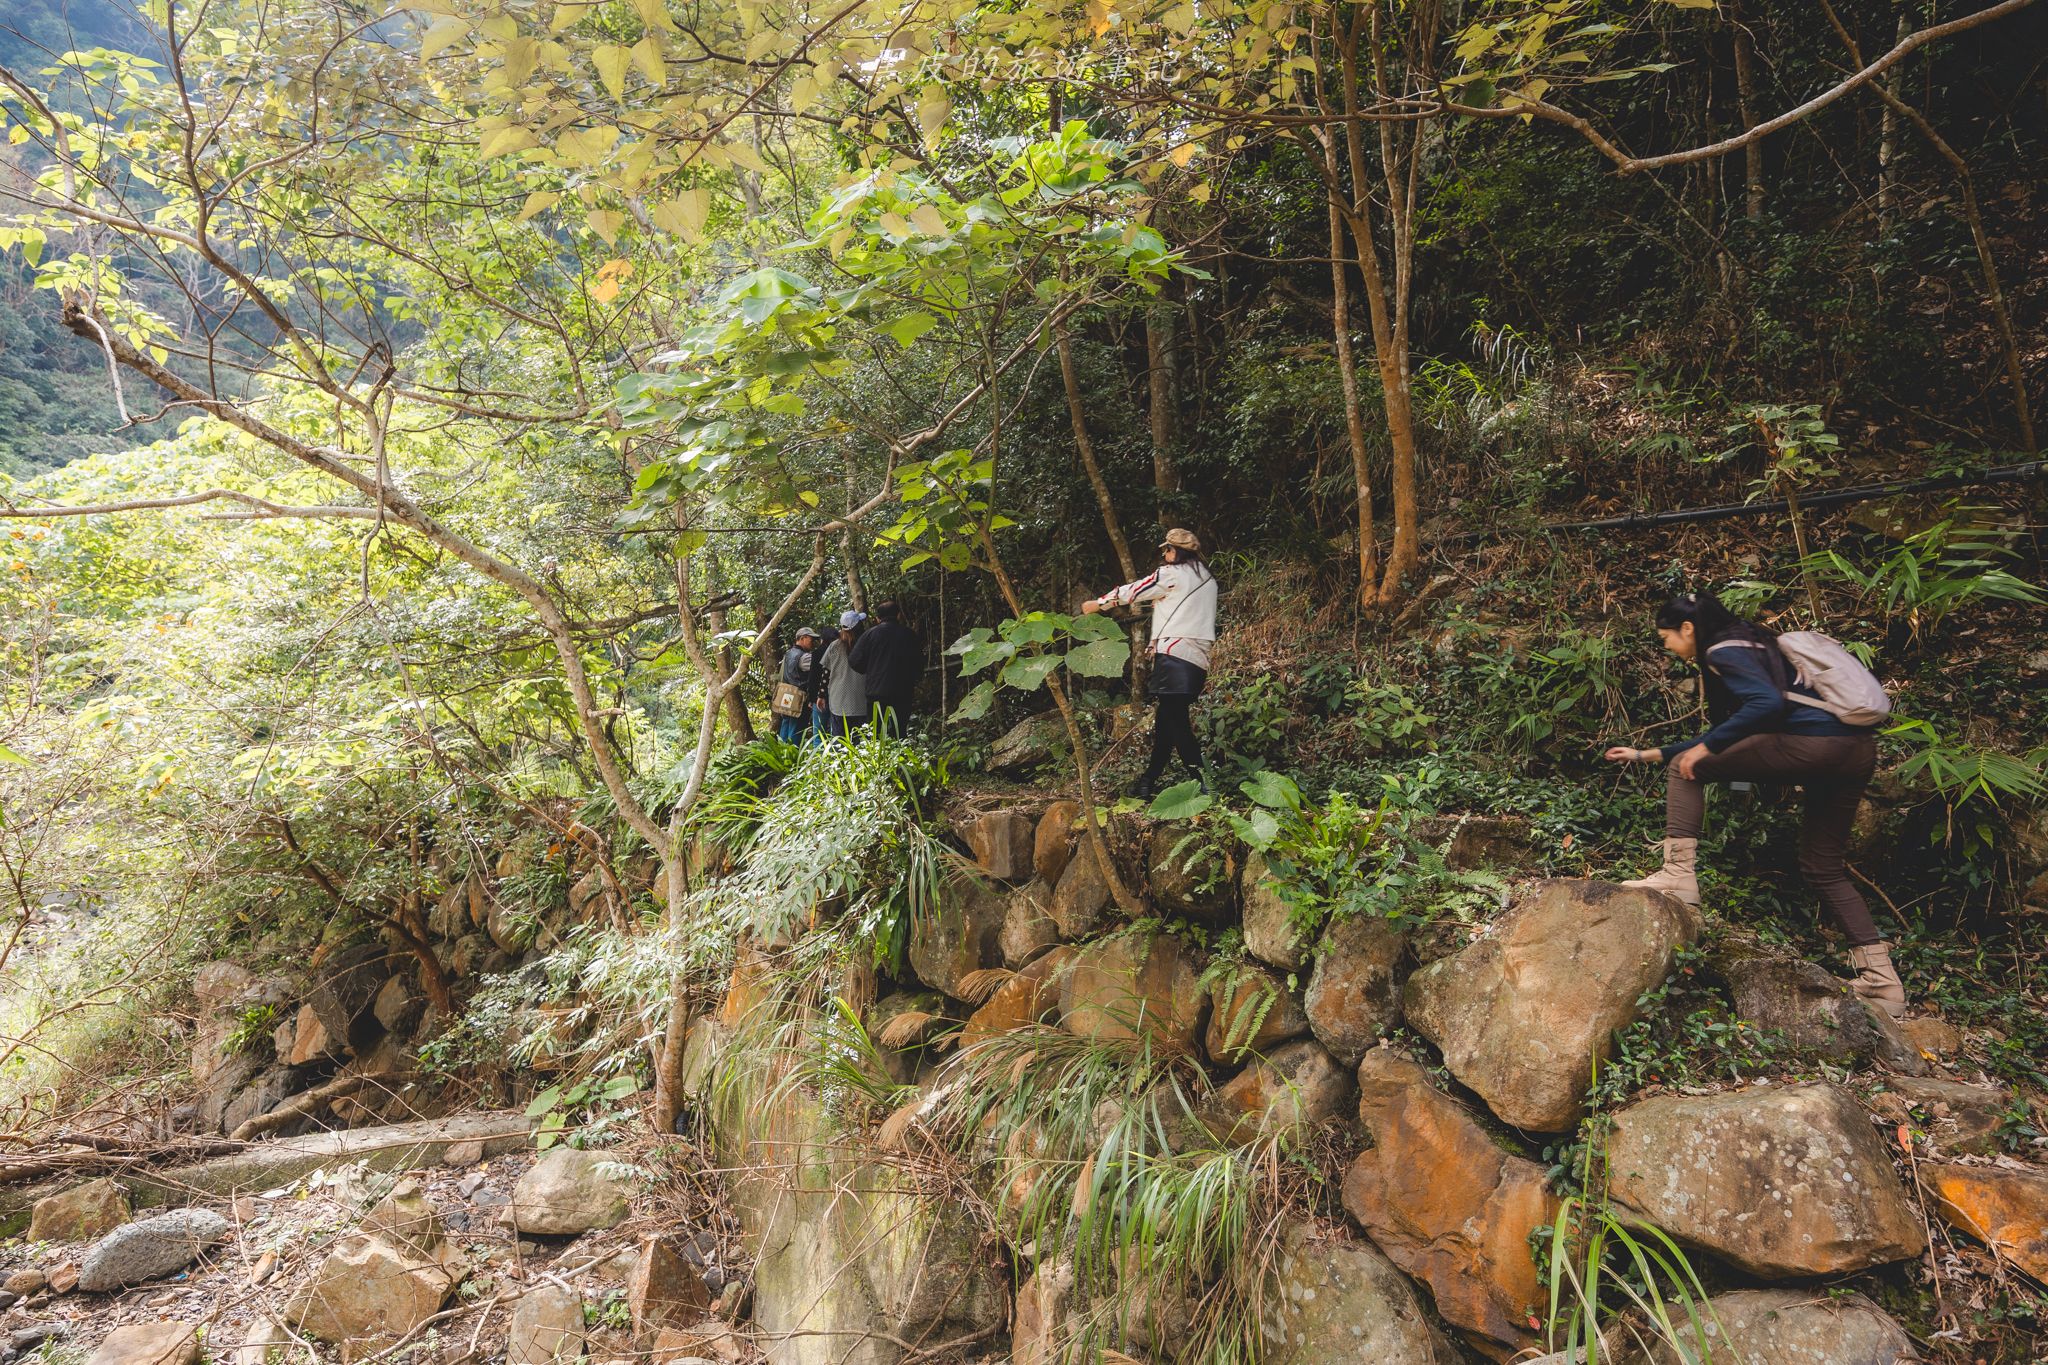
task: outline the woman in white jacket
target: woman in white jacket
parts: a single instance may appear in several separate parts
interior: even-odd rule
[[[1146,799],[1154,795],[1172,756],[1177,753],[1192,775],[1207,787],[1202,755],[1191,721],[1191,707],[1204,688],[1216,632],[1218,584],[1204,561],[1199,540],[1188,530],[1176,528],[1168,532],[1161,545],[1162,567],[1140,580],[1114,588],[1082,606],[1084,613],[1144,602],[1153,603],[1150,652],[1153,662],[1149,689],[1158,704],[1148,766],[1130,794]]]

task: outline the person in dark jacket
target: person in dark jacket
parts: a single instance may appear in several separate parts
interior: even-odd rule
[[[901,621],[901,605],[892,599],[878,603],[873,611],[877,622],[856,642],[848,659],[851,668],[863,676],[867,700],[877,724],[891,733],[901,734],[911,715],[915,690],[923,671],[923,642],[917,633]]]
[[[778,716],[777,734],[785,743],[796,743],[802,739],[810,725],[810,715],[817,697],[822,671],[819,665],[817,634],[808,627],[799,627],[795,637],[795,643],[785,654],[781,674],[781,682],[801,687],[804,691],[804,708],[798,716]]]
[[[1664,864],[1659,873],[1624,884],[1664,892],[1694,906],[1700,902],[1695,859],[1705,811],[1705,783],[1716,781],[1759,781],[1800,786],[1804,792],[1799,869],[1848,937],[1855,992],[1897,1016],[1905,1009],[1904,988],[1867,907],[1846,870],[1846,854],[1855,815],[1875,765],[1874,731],[1845,723],[1830,712],[1815,691],[1794,675],[1772,632],[1735,616],[1710,593],[1675,596],[1660,609],[1656,623],[1663,645],[1673,655],[1696,664],[1704,680],[1710,729],[1698,737],[1652,749],[1612,746],[1604,755],[1611,762],[1665,762],[1667,783]]]

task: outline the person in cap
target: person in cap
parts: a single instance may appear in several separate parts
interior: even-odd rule
[[[875,604],[876,623],[861,636],[848,655],[851,668],[863,677],[867,701],[878,725],[888,732],[901,735],[912,713],[915,689],[923,673],[923,642],[918,633],[901,621],[901,605],[893,599]]]
[[[798,628],[793,646],[785,653],[781,675],[781,682],[801,687],[804,691],[805,708],[799,715],[778,717],[777,735],[785,742],[795,743],[802,739],[810,724],[811,707],[817,696],[821,672],[818,662],[818,638],[816,632],[806,626]]]
[[[868,720],[869,704],[864,675],[854,670],[850,659],[867,614],[850,609],[840,615],[836,637],[826,648],[822,658],[825,680],[823,692],[816,707],[826,734],[845,735]]]
[[[1157,705],[1148,767],[1129,793],[1146,800],[1154,795],[1172,757],[1178,755],[1192,776],[1206,784],[1202,753],[1191,722],[1191,707],[1204,688],[1215,639],[1219,586],[1206,564],[1199,539],[1189,530],[1178,528],[1168,531],[1160,546],[1162,565],[1148,576],[1112,589],[1082,606],[1085,613],[1146,602],[1152,603],[1150,691]]]

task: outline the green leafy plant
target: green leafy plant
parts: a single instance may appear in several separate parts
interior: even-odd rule
[[[2021,756],[1945,739],[1931,722],[1918,718],[1902,718],[1882,732],[1905,743],[1911,752],[1897,770],[1901,780],[1934,794],[1944,803],[1947,819],[1937,838],[1953,843],[1960,831],[1968,848],[1992,847],[1998,837],[1997,811],[2008,801],[2031,802],[2048,794],[2048,745]]]
[[[1952,509],[1941,521],[1906,536],[1894,549],[1864,568],[1834,548],[1806,557],[1802,567],[1824,579],[1836,581],[1854,592],[1859,610],[1876,610],[1887,623],[1903,619],[1914,637],[1936,629],[1957,610],[1996,601],[2039,605],[2048,600],[2037,586],[2017,577],[2008,566],[2018,561],[2017,532],[1966,520],[1968,509]]]
[[[525,1109],[526,1116],[540,1119],[535,1138],[537,1149],[544,1151],[562,1141],[574,1128],[573,1145],[582,1146],[635,1115],[632,1110],[619,1107],[621,1102],[639,1091],[639,1082],[632,1074],[619,1074],[604,1078],[592,1076],[550,1086],[534,1096]]]
[[[1208,762],[1227,777],[1243,778],[1257,772],[1280,755],[1286,740],[1291,720],[1285,691],[1276,678],[1262,674],[1246,680],[1228,679],[1213,688],[1207,704],[1198,715]]]
[[[1604,1344],[1622,1311],[1634,1309],[1624,1333],[1649,1336],[1676,1351],[1679,1359],[1742,1365],[1725,1342],[1725,1334],[1711,1329],[1714,1317],[1707,1292],[1681,1248],[1661,1229],[1621,1217],[1603,1193],[1566,1195],[1551,1225],[1538,1235],[1548,1241],[1545,1266],[1549,1295],[1545,1327],[1546,1347],[1569,1361],[1593,1365],[1614,1357]]]
[[[1352,692],[1355,709],[1350,721],[1351,727],[1368,749],[1378,753],[1397,753],[1432,747],[1431,730],[1436,718],[1424,711],[1417,697],[1399,684],[1374,685],[1361,683]]]
[[[1448,914],[1463,919],[1478,902],[1497,901],[1504,884],[1490,873],[1450,869],[1440,851],[1409,832],[1412,814],[1400,775],[1386,775],[1379,804],[1368,808],[1340,790],[1318,803],[1308,801],[1290,777],[1264,770],[1240,785],[1252,804],[1247,812],[1226,811],[1225,818],[1244,844],[1264,855],[1298,936],[1310,940],[1329,920],[1368,916],[1424,921]]]
[[[223,1042],[227,1051],[238,1053],[257,1051],[269,1045],[279,1021],[278,1006],[265,1003],[251,1006],[241,1012],[235,1025]]]
[[[1032,612],[1002,621],[997,628],[975,628],[955,641],[947,653],[960,658],[960,675],[967,678],[997,667],[996,675],[980,682],[966,694],[953,714],[953,720],[976,720],[988,712],[1001,686],[1027,692],[1038,690],[1053,671],[1062,667],[1082,678],[1120,678],[1129,657],[1129,643],[1122,626],[1106,615]]]

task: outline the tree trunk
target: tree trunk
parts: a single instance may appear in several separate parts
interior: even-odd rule
[[[1367,439],[1360,404],[1357,367],[1350,334],[1348,306],[1348,281],[1344,267],[1344,213],[1338,186],[1340,182],[1334,141],[1324,136],[1325,170],[1329,178],[1328,218],[1333,296],[1333,337],[1344,400],[1346,429],[1354,476],[1355,503],[1358,529],[1359,599],[1362,608],[1370,606],[1377,592],[1378,560],[1372,489],[1369,476]]]
[[[843,445],[845,506],[849,521],[841,530],[840,538],[850,605],[854,610],[865,613],[867,609],[867,596],[861,574],[858,547],[850,517],[856,506],[855,488],[858,474],[854,448],[850,441]]]
[[[1098,505],[1104,527],[1126,581],[1133,581],[1138,577],[1136,564],[1099,464],[1086,421],[1082,394],[1067,328],[1063,326],[1055,330],[1055,345],[1071,423],[1083,467]]]
[[[1745,14],[1738,8],[1731,12],[1735,69],[1739,115],[1744,133],[1754,128],[1758,120],[1756,111],[1758,107],[1754,43]],[[1752,222],[1761,221],[1765,200],[1763,141],[1759,139],[1748,144],[1744,150],[1745,186],[1745,215]]]
[[[1877,88],[1884,103],[1879,139],[1877,204],[1880,225],[1888,227],[1892,220],[1896,205],[1896,162],[1898,147],[1899,106],[1903,103],[1902,91],[1906,64],[1901,62],[1885,75]],[[1904,41],[1912,31],[1909,11],[1902,7],[1897,19],[1895,44]]]
[[[1176,491],[1181,486],[1173,456],[1176,346],[1174,334],[1175,320],[1171,308],[1163,304],[1146,308],[1144,319],[1147,356],[1148,414],[1153,455],[1154,485],[1162,493]]]
[[[1407,305],[1411,286],[1412,236],[1416,168],[1420,148],[1411,141],[1409,159],[1403,164],[1395,159],[1396,138],[1420,139],[1421,122],[1396,133],[1391,124],[1381,123],[1382,167],[1389,192],[1388,211],[1394,274],[1391,304],[1373,223],[1362,126],[1358,117],[1360,24],[1355,21],[1340,49],[1344,78],[1345,132],[1354,198],[1345,217],[1364,279],[1391,452],[1393,539],[1373,605],[1383,608],[1399,601],[1406,581],[1420,562],[1415,437],[1408,379]],[[1374,48],[1378,49],[1378,10],[1372,9]]]

